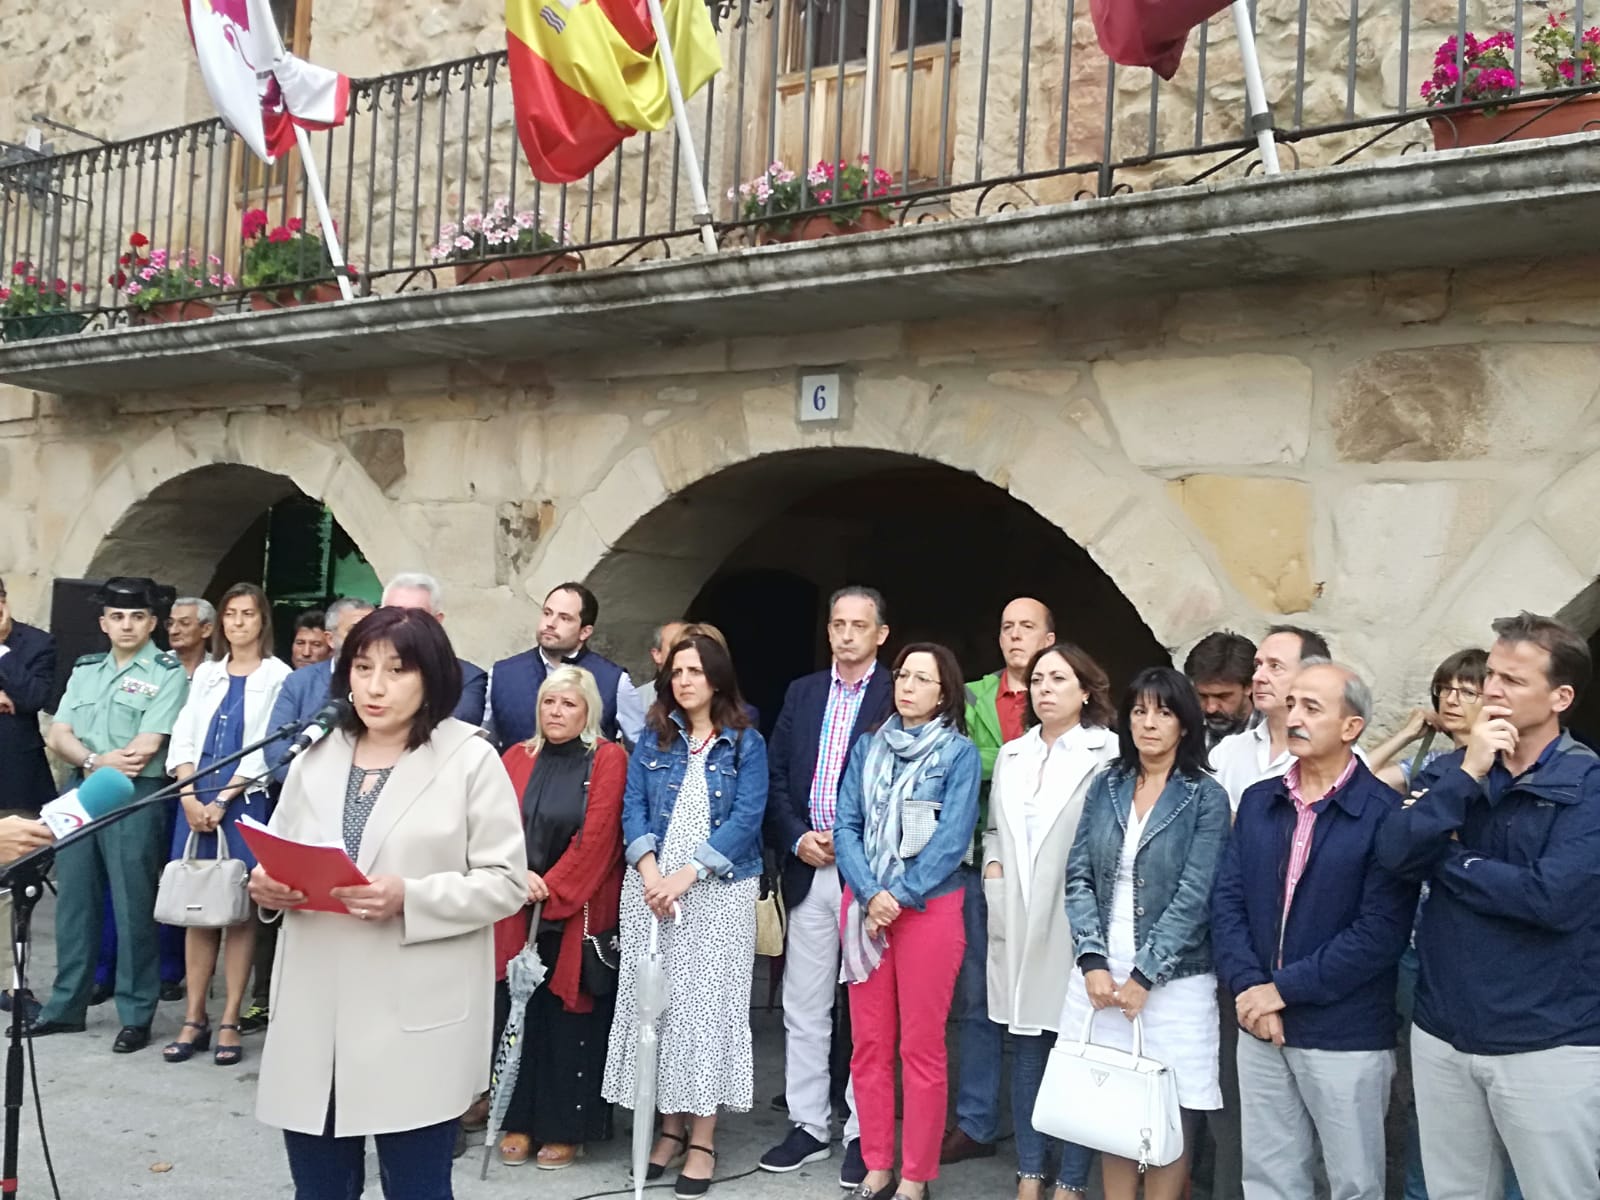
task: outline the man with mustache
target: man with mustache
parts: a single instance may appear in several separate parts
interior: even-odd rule
[[[1378,832],[1400,799],[1355,756],[1354,747],[1370,716],[1371,693],[1353,670],[1333,663],[1305,665],[1285,691],[1285,736],[1292,761],[1281,777],[1253,784],[1244,793],[1212,895],[1212,942],[1219,978],[1236,1001],[1237,1022],[1251,1036],[1240,1038],[1237,1050],[1245,1200],[1311,1196],[1315,1187],[1313,1161],[1318,1142],[1332,1195],[1353,1200],[1383,1200],[1385,1176],[1384,1118],[1394,1072],[1397,1019],[1394,1001],[1399,960],[1408,940],[1418,889],[1378,864]]]
[[[1196,689],[1205,718],[1208,750],[1214,749],[1223,738],[1246,729],[1254,713],[1251,684],[1256,646],[1247,638],[1228,629],[1209,634],[1196,643],[1184,662],[1184,673]]]

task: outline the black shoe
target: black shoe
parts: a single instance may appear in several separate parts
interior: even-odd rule
[[[890,1181],[882,1188],[875,1191],[869,1188],[864,1181],[857,1185],[855,1189],[850,1195],[850,1200],[893,1200],[897,1192],[899,1182],[891,1176]]]
[[[923,1192],[921,1200],[932,1200],[931,1183],[924,1182],[923,1187]],[[893,1200],[911,1200],[898,1190],[894,1194]]]
[[[143,1026],[127,1025],[120,1030],[113,1043],[113,1052],[123,1054],[133,1053],[148,1046],[151,1040],[151,1029],[149,1025]]]
[[[676,1182],[674,1194],[677,1200],[696,1200],[708,1192],[712,1183],[712,1177],[698,1178],[681,1173]],[[715,1169],[716,1151],[699,1145],[691,1144],[687,1150],[700,1152],[713,1159],[713,1174]]]
[[[975,1159],[995,1157],[997,1151],[994,1142],[978,1142],[958,1126],[947,1133],[941,1148],[940,1165],[949,1165]]]
[[[657,1134],[657,1141],[666,1140],[676,1143],[680,1148],[665,1163],[647,1162],[646,1181],[652,1183],[661,1179],[668,1168],[685,1158],[689,1144],[687,1135],[674,1134],[663,1130]],[[632,1171],[631,1164],[629,1169],[631,1177]]]
[[[36,1019],[26,1023],[23,1028],[23,1033],[25,1037],[33,1038],[62,1033],[80,1033],[86,1031],[86,1023],[80,1021],[76,1023],[52,1020],[42,1022]]]
[[[180,980],[173,982],[163,982],[160,986],[159,999],[163,1002],[173,1002],[185,1000],[187,995],[185,982]]]
[[[780,1092],[771,1099],[770,1106],[773,1111],[787,1113],[788,1107],[786,1097],[786,1093]]]
[[[865,1179],[867,1173],[860,1145],[860,1139],[856,1138],[847,1142],[838,1180],[840,1188],[851,1189],[859,1187]]]
[[[831,1152],[829,1143],[816,1139],[800,1126],[793,1126],[784,1140],[761,1157],[758,1164],[761,1170],[776,1173],[788,1173],[808,1164],[827,1159]]]
[[[109,984],[97,984],[92,987],[88,1003],[90,1007],[98,1006],[110,1000],[114,994],[114,986]]]
[[[264,1032],[267,1028],[270,1020],[270,1010],[265,1004],[252,1004],[241,1017],[239,1024],[241,1033],[248,1035]],[[475,1131],[470,1124],[465,1126],[469,1132],[481,1132],[485,1124],[479,1124]]]

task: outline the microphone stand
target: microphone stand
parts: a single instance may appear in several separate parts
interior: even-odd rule
[[[20,1120],[24,1102],[23,1043],[32,1041],[24,1035],[26,968],[33,910],[44,892],[46,874],[60,849],[94,836],[100,830],[160,802],[169,800],[196,779],[210,774],[276,742],[295,737],[304,728],[300,722],[290,722],[253,743],[182,780],[120,806],[43,847],[25,854],[0,868],[0,883],[12,900],[11,936],[14,960],[10,1036],[5,1062],[3,1147],[0,1151],[0,1195],[10,1200],[18,1195],[18,1162],[20,1143]],[[54,1173],[46,1148],[46,1162],[54,1186]]]

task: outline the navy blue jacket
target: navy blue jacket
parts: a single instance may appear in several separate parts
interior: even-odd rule
[[[770,784],[764,827],[765,840],[780,857],[782,868],[782,894],[786,907],[791,909],[808,894],[814,869],[793,855],[793,848],[804,833],[811,831],[809,800],[815,773],[824,716],[833,677],[831,668],[796,679],[789,686],[769,743]],[[892,707],[893,691],[888,668],[880,661],[868,683],[851,735],[851,748],[888,716]]]
[[[1378,852],[1385,865],[1409,878],[1431,883],[1416,935],[1420,967],[1414,1022],[1422,1029],[1467,1054],[1521,1053],[1568,1045],[1600,1045],[1600,783],[1600,757],[1564,732],[1545,757],[1491,802],[1485,785],[1460,769],[1464,750],[1430,763],[1415,784],[1414,800],[1391,817],[1380,835]]]
[[[1282,934],[1281,967],[1279,945],[1286,877],[1297,813],[1284,778],[1265,780],[1245,790],[1212,894],[1212,946],[1219,979],[1233,996],[1259,984],[1274,983],[1286,1005],[1282,1014],[1286,1044],[1296,1048],[1341,1051],[1393,1049],[1397,1039],[1396,991],[1398,962],[1408,942],[1419,888],[1378,864],[1376,842],[1384,821],[1399,808],[1400,797],[1358,761],[1350,781],[1317,803],[1310,854]]]
[[[537,727],[537,693],[546,676],[545,660],[535,647],[494,664],[489,707],[492,737],[502,750],[530,738]],[[601,730],[608,740],[619,741],[616,709],[618,687],[624,672],[620,666],[586,647],[572,663],[587,670],[594,676],[602,701]],[[482,705],[477,723],[482,724]]]
[[[0,656],[0,688],[12,702],[16,712],[0,715],[0,797],[0,808],[36,810],[55,797],[56,791],[43,746],[38,717],[48,702],[54,682],[57,646],[48,632],[14,620],[5,644],[7,652]]]

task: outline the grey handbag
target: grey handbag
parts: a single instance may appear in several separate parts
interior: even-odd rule
[[[197,858],[198,834],[190,830],[183,857],[171,862],[162,870],[153,917],[159,923],[176,926],[202,928],[223,928],[243,922],[249,916],[248,873],[244,862],[230,855],[225,830],[216,831],[218,855],[210,860]]]

